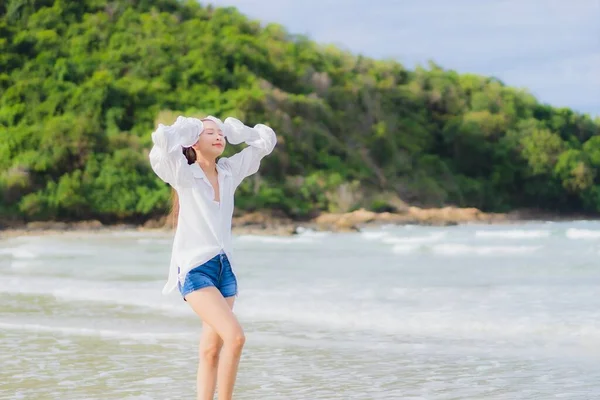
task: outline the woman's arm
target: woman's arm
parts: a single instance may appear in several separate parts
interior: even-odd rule
[[[223,161],[229,165],[234,181],[234,187],[238,186],[244,178],[257,172],[261,161],[264,157],[272,152],[277,142],[275,132],[269,127],[262,124],[258,124],[253,128],[246,126],[238,120],[230,117],[224,121],[225,131],[225,135],[228,141],[232,144],[247,143],[248,147]]]
[[[188,118],[180,116],[173,125],[167,126],[160,123],[158,127],[152,134],[152,140],[154,145],[150,152],[149,157],[152,168],[157,175],[164,181],[175,187],[188,186],[193,183],[193,176],[188,166],[187,161],[182,152],[182,147],[189,147],[196,143],[200,134],[203,129],[203,123],[199,119],[193,118]]]

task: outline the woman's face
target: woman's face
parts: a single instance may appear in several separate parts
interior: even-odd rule
[[[226,143],[223,133],[215,122],[208,120],[203,120],[204,129],[196,143],[192,146],[196,152],[200,152],[204,158],[214,159],[221,155],[225,149]]]

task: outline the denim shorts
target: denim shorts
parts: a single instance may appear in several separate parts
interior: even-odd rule
[[[186,276],[183,285],[179,281],[178,286],[179,290],[184,300],[186,295],[194,291],[207,287],[212,286],[217,288],[225,298],[237,295],[237,281],[232,269],[229,261],[226,255],[221,253],[205,263],[190,270]]]

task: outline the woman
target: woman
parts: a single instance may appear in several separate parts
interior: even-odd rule
[[[257,172],[262,158],[271,153],[276,144],[276,135],[270,127],[260,124],[251,129],[235,118],[227,118],[224,123],[214,117],[210,116],[204,119],[179,117],[172,126],[161,125],[151,134],[154,145],[149,156],[152,168],[159,177],[173,187],[177,194],[174,206],[178,208],[177,225],[174,240],[168,281],[162,293],[169,293],[177,286],[183,298],[200,318],[203,324],[199,347],[200,358],[197,377],[198,399],[212,399],[218,385],[218,400],[231,399],[245,337],[242,329],[232,310],[238,291],[237,280],[232,268],[231,224],[234,206],[234,192],[244,178]],[[233,144],[245,143],[250,146],[229,158],[219,158],[225,149],[226,140]]]

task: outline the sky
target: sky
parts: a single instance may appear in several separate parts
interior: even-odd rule
[[[559,107],[568,107],[593,116],[600,116],[600,0],[373,0],[369,1],[349,0],[210,0],[216,6],[234,6],[251,19],[282,24],[291,33],[304,35],[321,44],[334,44],[353,53],[378,58],[394,58],[410,69],[419,64],[426,66],[429,59],[444,68],[496,77],[508,85],[525,88],[543,102]]]

